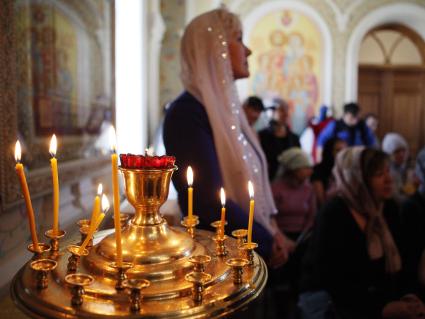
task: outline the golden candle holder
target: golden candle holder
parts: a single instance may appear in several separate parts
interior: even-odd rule
[[[197,255],[189,258],[189,262],[193,264],[194,268],[193,269],[194,272],[204,272],[205,270],[206,265],[211,261],[211,257],[208,255]]]
[[[91,221],[89,220],[91,219],[80,219],[82,220],[78,220],[77,225],[80,228],[84,226],[89,226]]]
[[[213,278],[210,274],[203,272],[191,272],[185,276],[186,281],[187,281],[193,284],[192,291],[192,298],[195,303],[201,303],[203,299],[203,294],[205,289],[205,285]]]
[[[232,236],[236,238],[237,240],[237,247],[239,247],[246,242],[246,238],[248,233],[247,229],[237,229],[232,232]]]
[[[225,256],[228,254],[225,244],[225,242],[228,238],[228,236],[227,235],[221,236],[222,235],[217,236],[217,235],[213,237],[213,241],[214,240],[216,244],[215,255],[220,257]]]
[[[226,261],[226,264],[232,268],[233,280],[234,285],[239,285],[243,283],[243,268],[248,264],[248,260],[243,258],[231,258]]]
[[[254,251],[258,246],[258,244],[253,242],[249,243],[245,243],[239,247],[240,250],[244,252],[245,257],[248,261],[248,265],[251,266],[255,265],[254,264]]]
[[[90,227],[90,222],[89,224],[83,225],[80,227],[79,231],[81,235],[81,240],[79,244],[81,246],[87,237]],[[93,238],[91,238],[86,246],[87,249],[90,249],[92,246],[93,248]]]
[[[130,296],[130,309],[132,312],[136,312],[140,311],[141,307],[142,296],[141,293],[142,289],[144,289],[150,286],[150,281],[143,279],[127,279],[123,281],[123,287],[128,289],[131,291]]]
[[[85,248],[80,254],[80,246],[74,245],[69,245],[67,248],[68,252],[70,252],[71,256],[69,257],[68,262],[67,269],[68,273],[75,273],[78,267],[78,266],[81,256],[87,256],[89,253],[88,249]]]
[[[109,265],[113,268],[116,269],[117,273],[116,278],[117,278],[115,288],[117,290],[124,290],[123,281],[127,279],[126,272],[134,266],[132,263],[128,262],[123,262],[121,266],[118,266],[116,262],[113,262]]]
[[[66,232],[63,230],[58,230],[58,232],[56,233],[54,233],[53,229],[52,229],[45,231],[45,236],[50,239],[51,249],[53,255],[57,254],[59,250],[59,240],[65,236]]]
[[[192,218],[188,218],[188,216],[184,217],[182,221],[181,220],[181,225],[185,227],[187,231],[187,233],[192,237],[190,238],[195,238],[195,229],[196,227],[199,223],[199,219],[197,215],[192,215]]]
[[[209,225],[215,229],[216,236],[220,236],[222,235],[221,232],[221,220],[218,220],[213,222]],[[227,221],[225,221],[225,226],[227,225]]]
[[[35,260],[43,258],[45,253],[49,252],[51,250],[51,246],[49,244],[43,243],[38,243],[38,246],[36,247],[35,248],[34,244],[30,244],[27,246],[27,250],[33,253],[32,261],[33,260]]]
[[[57,262],[53,260],[49,259],[40,259],[33,261],[30,265],[31,269],[35,271],[36,273],[36,287],[39,289],[44,289],[48,287],[48,276],[49,272],[55,269],[57,265]]]
[[[170,227],[158,211],[167,198],[170,180],[175,168],[164,169],[121,169],[124,177],[126,196],[136,212],[122,232],[122,255],[124,263],[132,263],[133,267],[125,273],[129,278],[120,284],[129,289],[125,293],[115,287],[120,279],[119,271],[110,265],[117,259],[115,234],[112,230],[98,231],[99,243],[79,254],[79,246],[60,248],[56,259],[57,266],[54,272],[54,281],[49,279],[48,288],[40,292],[36,286],[36,277],[28,262],[16,273],[11,286],[11,295],[16,305],[32,318],[66,318],[70,319],[115,318],[137,319],[141,317],[174,319],[215,318],[229,317],[238,312],[246,309],[248,318],[251,303],[263,292],[267,279],[267,268],[263,260],[253,250],[253,266],[244,268],[243,280],[253,284],[247,285],[235,285],[233,275],[228,266],[225,258],[217,258],[210,255],[217,250],[217,244],[213,239],[215,233],[201,229],[196,229],[196,237],[193,233],[198,220],[185,225],[193,229],[192,235],[184,227]],[[134,291],[131,298],[131,286],[124,284],[130,280],[149,280],[150,286],[143,288],[143,301],[140,305],[140,292]],[[225,247],[229,258],[239,257],[240,251],[235,238],[227,238]],[[69,264],[72,271],[74,276],[67,277]],[[72,302],[69,290],[72,286]],[[91,283],[91,287],[83,287]]]
[[[120,224],[122,229],[126,228],[128,225],[128,223],[132,214],[128,213],[121,213],[120,216]],[[115,218],[113,214],[112,216],[113,220]]]
[[[81,306],[83,302],[83,298],[85,293],[85,291],[84,287],[91,285],[94,281],[94,278],[90,275],[80,273],[77,273],[73,274],[68,274],[65,278],[65,282],[71,286],[71,295],[72,293],[71,304],[74,306]]]

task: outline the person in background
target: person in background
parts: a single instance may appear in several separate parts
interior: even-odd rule
[[[391,167],[391,173],[394,180],[395,187],[394,194],[399,201],[405,200],[406,196],[412,195],[415,191],[411,180],[412,177],[407,164],[409,153],[409,148],[407,143],[403,136],[397,133],[392,132],[385,135],[382,144],[382,149],[390,156],[391,162],[390,169]]]
[[[269,180],[272,181],[275,177],[278,167],[278,162],[277,158],[283,151],[292,147],[300,147],[299,137],[291,131],[288,125],[288,106],[287,102],[279,98],[273,99],[273,103],[276,108],[273,115],[273,118],[270,122],[269,127],[262,130],[259,133],[260,142],[266,156],[268,165]]]
[[[286,262],[288,249],[285,245],[285,236],[278,228],[273,216],[277,213],[267,175],[267,162],[258,140],[243,113],[234,81],[249,76],[248,56],[252,53],[243,43],[241,22],[236,15],[222,7],[195,17],[186,27],[181,41],[181,77],[185,91],[173,101],[167,111],[164,123],[164,142],[167,154],[176,156],[176,164],[180,169],[173,177],[173,183],[177,191],[180,208],[186,213],[188,204],[186,172],[188,166],[192,167],[194,172],[193,195],[194,213],[198,215],[201,229],[210,229],[210,223],[220,219],[221,204],[219,198],[219,189],[224,186],[226,194],[226,219],[228,223],[224,231],[229,234],[235,229],[247,228],[249,205],[250,200],[247,188],[248,181],[252,181],[255,189],[255,210],[253,232],[253,241],[259,244],[258,251],[268,262],[270,266],[276,267]]]
[[[315,194],[309,180],[312,173],[312,162],[306,153],[298,147],[294,147],[284,151],[278,156],[279,168],[276,178],[272,184],[272,191],[278,211],[276,218],[279,227],[284,234],[295,243],[301,234],[308,231],[312,226],[316,210]]]
[[[349,103],[344,105],[343,115],[341,119],[329,123],[321,132],[318,138],[317,144],[318,150],[317,150],[319,162],[321,158],[321,154],[324,145],[328,139],[337,137],[345,141],[348,146],[374,146],[376,143],[373,132],[367,126],[364,121],[359,118],[360,106],[355,103]]]
[[[419,267],[420,263],[425,247],[425,147],[417,155],[415,167],[415,173],[419,186],[416,192],[408,198],[402,204],[402,215],[403,227],[405,236],[407,253],[407,259],[405,264],[406,272],[412,275],[407,280],[410,286],[419,290],[418,291],[423,299],[425,296],[425,288],[423,288],[425,283],[425,264],[423,259],[421,266]],[[419,270],[420,278],[418,278],[418,272]]]
[[[334,166],[336,155],[343,149],[347,147],[347,145],[345,141],[336,137],[331,139],[327,140],[323,148],[322,157],[322,161],[314,166],[313,171],[311,178],[311,182],[316,196],[318,208],[322,207],[324,203],[335,195],[336,188],[335,187],[335,181],[332,172]]]
[[[390,173],[388,155],[378,149],[359,147],[351,147],[343,150],[337,155],[334,172],[338,191],[338,195],[325,204],[317,216],[310,241],[303,262],[301,285],[302,292],[299,298],[299,302],[302,318],[329,318],[324,315],[336,311],[336,318],[370,319],[381,318],[383,309],[386,304],[399,298],[403,293],[401,278],[402,262],[400,249],[402,245],[400,218],[397,204],[392,198],[392,178]]]
[[[250,96],[243,102],[242,106],[243,108],[249,124],[252,128],[254,126],[261,114],[264,110],[264,105],[260,97],[254,96]]]
[[[364,120],[366,125],[368,126],[372,133],[374,137],[375,141],[375,146],[379,146],[380,144],[380,142],[376,134],[378,128],[379,122],[379,120],[376,114],[372,113],[369,113],[365,115]]]

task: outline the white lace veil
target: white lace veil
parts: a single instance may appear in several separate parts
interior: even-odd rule
[[[248,179],[253,182],[255,190],[255,220],[261,224],[273,235],[275,231],[270,222],[270,216],[276,212],[267,174],[267,162],[257,138],[250,127],[242,110],[233,77],[227,43],[226,22],[235,16],[224,8],[220,8],[203,14],[192,20],[185,30],[181,44],[181,79],[186,90],[202,103],[206,110],[212,130],[225,190],[227,197],[233,200],[248,213],[249,197],[247,187]]]

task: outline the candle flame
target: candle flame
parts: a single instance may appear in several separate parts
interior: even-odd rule
[[[220,197],[222,206],[224,207],[226,202],[226,197],[225,193],[224,188],[221,188],[220,191]]]
[[[104,194],[103,193],[101,202],[102,210],[105,213],[109,210],[110,206],[109,201],[106,195]]]
[[[254,197],[254,189],[253,185],[251,181],[248,182],[248,187],[249,195],[250,199],[253,199]]]
[[[191,167],[192,166],[188,166],[187,173],[187,180],[189,187],[191,187],[193,183],[193,171]]]
[[[112,151],[115,152],[116,152],[116,133],[114,128],[111,124],[111,126],[109,130],[110,146]]]
[[[52,157],[55,157],[57,149],[57,139],[55,134],[54,133],[50,141],[50,143],[49,153],[50,153]]]
[[[97,190],[97,195],[101,196],[99,195],[101,195],[103,191],[103,187],[102,183],[99,183]]]
[[[18,139],[15,145],[15,158],[16,162],[20,162],[21,158],[21,146],[19,141]]]

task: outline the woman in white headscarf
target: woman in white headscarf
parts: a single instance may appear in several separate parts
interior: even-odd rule
[[[227,199],[227,233],[238,228],[247,228],[249,199],[247,184],[251,179],[255,189],[255,220],[253,234],[253,240],[259,243],[259,252],[274,265],[282,264],[286,259],[289,252],[285,244],[285,237],[277,228],[273,218],[276,211],[267,177],[267,164],[259,143],[246,119],[240,103],[234,81],[249,76],[247,57],[252,53],[242,42],[242,30],[239,18],[224,8],[220,8],[203,14],[192,20],[186,28],[181,43],[181,77],[185,91],[173,102],[167,112],[164,124],[164,143],[168,154],[176,156],[176,162],[184,173],[189,164],[194,169],[194,211],[200,218],[200,227],[208,228],[211,222],[219,219],[220,205],[218,193],[221,186],[225,188]],[[187,184],[183,173],[173,175],[173,181],[179,195],[179,205],[186,212],[187,202]]]

